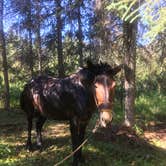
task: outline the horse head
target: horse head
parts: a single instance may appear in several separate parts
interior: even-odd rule
[[[115,81],[113,77],[121,70],[122,66],[123,65],[116,66],[118,67],[113,68],[108,64],[106,63],[94,64],[90,62],[88,62],[87,65],[89,69],[94,75],[93,85],[94,89],[93,91],[94,97],[96,104],[98,111],[99,109],[100,117],[100,123],[102,127],[105,127],[110,124],[113,118],[113,102],[115,86],[116,85]]]

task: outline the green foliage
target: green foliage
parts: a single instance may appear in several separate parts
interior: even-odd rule
[[[143,130],[139,125],[135,124],[133,127],[133,128],[137,135],[142,135],[143,134]]]
[[[141,4],[137,0],[131,1],[133,0],[121,0],[119,1],[112,1],[107,7],[108,10],[111,11],[116,11],[119,17],[124,21],[128,21],[131,23],[138,19],[139,18],[141,18],[141,21],[148,27],[148,31],[144,36],[145,39],[149,38],[148,39],[151,41],[153,41],[159,33],[165,32],[166,28],[166,21],[165,17],[166,13],[166,6],[164,6],[164,2],[162,5],[162,1],[158,0],[150,1],[152,0],[146,0]]]
[[[141,130],[145,128],[149,125],[149,122],[154,121],[160,123],[166,123],[166,114],[165,110],[166,102],[166,97],[165,93],[160,93],[154,90],[143,90],[139,92],[138,91],[136,95],[135,108],[135,125],[133,128],[136,132],[137,134],[141,135],[143,131]],[[123,97],[122,100],[124,100],[124,93],[119,92],[119,91],[120,90],[116,91],[116,99],[114,105],[114,123],[122,123],[124,120],[124,107],[123,103],[120,102],[121,98],[122,97]]]
[[[23,90],[24,83],[20,81],[18,81],[16,82],[12,84],[11,83],[10,92],[11,102],[11,106],[14,108],[20,108],[20,102],[19,104],[20,99],[20,95],[22,88]]]
[[[165,32],[166,28],[166,21],[165,17],[166,13],[166,6],[161,6],[160,4],[161,2],[157,0],[158,1],[153,1],[147,0],[146,4],[147,2],[146,8],[143,8],[144,12],[142,17],[142,20],[147,23],[149,27],[149,31],[145,34],[144,38],[150,38],[151,41],[155,39],[156,36],[160,33]],[[158,6],[159,6],[157,10],[156,7]]]
[[[3,144],[1,141],[0,146],[0,159],[5,158],[6,158],[11,155],[13,155],[11,148],[8,144]],[[1,161],[0,163],[2,164]]]
[[[141,49],[138,49],[137,54],[136,67],[137,65],[136,72],[136,82],[137,94],[144,92],[154,91],[158,91],[162,93],[166,93],[166,88],[165,84],[166,80],[166,62],[165,60],[161,61],[160,54],[162,53],[158,52],[156,53],[155,51],[150,54],[147,53]],[[158,47],[158,48],[160,47],[156,45],[152,45],[152,47]],[[147,50],[151,50],[151,48],[147,48]]]
[[[165,109],[166,102],[166,98],[165,94],[157,93],[154,91],[150,91],[152,92],[144,93],[141,94],[137,97],[136,102],[136,110],[138,121],[144,121],[144,122],[153,120],[157,121],[159,116],[162,115],[163,115],[164,118],[166,116]]]
[[[115,1],[111,2],[111,4],[107,6],[107,9],[111,11],[112,10],[116,11],[121,19],[124,21],[129,21],[131,23],[135,21],[140,15],[139,13],[138,15],[139,8],[135,8],[134,12],[132,8],[136,5],[137,1],[138,0],[122,0],[120,1],[115,2],[117,1]]]

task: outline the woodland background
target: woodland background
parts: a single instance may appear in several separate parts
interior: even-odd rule
[[[86,65],[86,60],[91,59],[93,63],[106,62],[114,66],[117,64],[123,64],[127,67],[115,78],[117,83],[115,101],[115,123],[123,123],[127,126],[132,127],[137,134],[144,134],[144,130],[155,129],[160,126],[165,126],[166,122],[166,57],[166,4],[165,0],[133,0],[123,0],[115,1],[105,0],[20,0],[0,0],[0,114],[1,120],[0,125],[5,127],[1,132],[2,136],[0,147],[0,163],[8,163],[5,165],[12,165],[12,163],[8,158],[4,156],[4,150],[13,159],[13,165],[17,165],[13,156],[20,159],[18,154],[22,155],[26,158],[27,153],[17,148],[16,142],[13,150],[10,139],[14,139],[13,134],[10,130],[12,126],[16,126],[16,136],[20,136],[19,129],[24,133],[25,128],[21,129],[17,124],[22,124],[22,112],[20,111],[19,100],[20,93],[25,83],[33,77],[42,74],[47,74],[58,77],[63,77],[74,72],[80,67]],[[133,147],[129,144],[126,148],[127,150],[122,152],[118,144],[123,145],[124,138],[118,137],[118,143],[110,146],[108,151],[113,151],[110,156],[115,157],[114,165],[125,164],[130,165],[134,159],[135,165],[143,164],[152,165],[159,164],[158,159],[161,159],[161,165],[166,163],[163,156],[163,151],[154,151],[154,155],[149,154],[151,149],[145,148],[145,151],[141,151],[142,143],[139,150],[132,153]],[[29,162],[33,165],[38,159],[38,155],[33,158],[29,156],[31,160],[26,161],[19,160],[18,164]],[[97,148],[105,147],[103,156],[107,157],[107,145],[100,143]],[[47,142],[46,150],[48,154],[57,151],[59,149],[49,149],[49,143]],[[153,141],[155,145],[162,145],[165,149],[166,143]],[[40,153],[39,158],[44,160],[44,164],[50,163]],[[88,154],[93,149],[91,144],[85,150]],[[122,156],[116,160],[116,153]],[[126,160],[123,153],[129,156]],[[165,128],[159,128],[165,133]],[[23,134],[22,138],[21,143],[25,139]],[[111,161],[108,159],[105,166]],[[64,156],[62,151],[59,156]],[[138,144],[137,140],[133,145]],[[155,135],[158,130],[154,130]],[[130,140],[127,136],[126,140]],[[146,154],[150,155],[147,158]],[[94,156],[92,154],[92,161]],[[166,136],[164,135],[164,141]]]
[[[166,1],[158,0],[154,1],[144,0],[146,1],[136,0],[132,1],[128,0],[117,1],[96,0],[92,1],[88,0],[25,0],[21,1],[17,0],[5,0],[1,2],[0,26],[1,30],[0,43],[1,47],[0,52],[2,55],[0,61],[1,68],[0,75],[0,106],[8,110],[12,107],[19,107],[19,94],[25,83],[31,78],[40,74],[49,74],[55,76],[63,77],[76,71],[80,67],[84,65],[87,59],[91,59],[95,63],[100,61],[107,62],[113,66],[116,64],[125,64],[127,67],[124,72],[119,78],[119,90],[121,98],[125,98],[124,102],[126,122],[130,127],[134,122],[134,103],[137,94],[154,91],[165,94],[166,88],[165,82],[166,78],[166,68],[165,57],[166,55],[165,12]],[[126,80],[130,77],[130,81]]]

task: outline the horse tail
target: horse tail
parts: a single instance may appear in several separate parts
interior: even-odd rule
[[[21,109],[28,113],[29,114],[30,114],[34,111],[33,100],[30,88],[28,85],[25,85],[25,86],[21,94],[20,95],[20,105]]]

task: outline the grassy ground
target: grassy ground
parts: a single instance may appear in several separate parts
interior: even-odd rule
[[[113,129],[102,130],[96,133],[88,142],[83,148],[83,153],[86,159],[86,163],[83,165],[90,166],[162,166],[166,166],[166,147],[164,146],[166,124],[166,115],[165,111],[166,103],[165,104],[166,99],[164,95],[158,94],[152,94],[148,95],[140,95],[136,101],[136,124],[134,128],[136,133],[121,128],[117,130],[116,128],[117,124],[123,119],[123,112],[120,112],[120,109],[117,103],[114,125]],[[33,152],[27,152],[25,149],[25,144],[27,136],[26,127],[26,122],[24,114],[20,111],[13,111],[9,113],[0,110],[0,166],[47,166],[52,166],[66,156],[71,152],[71,143],[68,123],[60,123],[51,121],[47,121],[43,130],[43,142],[44,146],[42,152],[35,149],[35,132],[33,129],[33,136],[34,148]],[[71,165],[72,159],[69,159],[61,165],[67,166]],[[87,135],[89,134],[95,120],[92,120],[87,131]],[[145,136],[148,132],[152,132],[154,135],[150,138]],[[114,128],[115,128],[116,132],[114,132]]]

